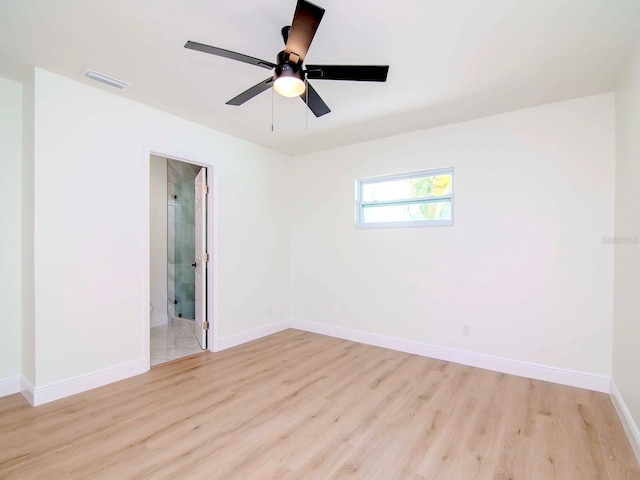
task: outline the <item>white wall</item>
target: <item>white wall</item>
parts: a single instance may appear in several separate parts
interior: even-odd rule
[[[617,160],[616,177],[616,203],[615,220],[616,224],[615,269],[614,336],[613,351],[613,379],[635,423],[635,431],[640,432],[640,175],[640,40],[623,75],[616,93]],[[636,432],[638,447],[638,454],[640,457],[640,434]]]
[[[613,278],[613,248],[601,239],[613,233],[615,151],[613,94],[605,94],[528,109],[468,122],[297,157],[292,165],[292,318],[402,339],[600,375],[611,374]],[[451,227],[384,229],[354,229],[354,186],[357,178],[448,166],[455,167],[455,225]],[[465,323],[470,326],[471,336],[462,336]]]
[[[152,155],[150,162],[150,301],[153,308],[151,315],[151,326],[156,326],[166,324],[168,319],[167,314],[167,303],[168,299],[167,292],[167,264],[168,260],[167,249],[167,212],[168,208],[167,191],[167,159]]]
[[[286,167],[288,157],[66,78],[36,68],[35,101],[35,266],[36,388],[143,359],[146,331],[142,328],[148,316],[148,208],[149,158],[145,156],[146,149],[207,163],[213,167],[218,235],[216,244],[219,294],[215,307],[221,336],[227,336],[287,318],[289,301],[289,234]]]
[[[2,270],[0,277],[0,340],[0,395],[2,392],[2,384],[21,375],[21,199],[22,191],[21,187],[22,109],[22,87],[20,83],[0,78],[0,191],[2,195],[0,207],[0,263]]]
[[[22,191],[21,200],[21,310],[22,323],[21,334],[22,339],[21,350],[21,357],[22,377],[33,386],[36,381],[36,345],[35,322],[34,233],[35,229],[34,220],[34,167],[35,147],[34,143],[35,129],[35,71],[32,70],[22,87],[22,155],[21,184]],[[28,389],[28,385],[23,385]]]

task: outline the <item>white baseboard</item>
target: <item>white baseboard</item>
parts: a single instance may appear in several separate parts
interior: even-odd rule
[[[151,315],[150,320],[150,328],[158,326],[167,325],[168,323],[168,315],[166,314],[159,314],[155,315]]]
[[[582,388],[600,392],[609,393],[610,385],[610,377],[537,364],[508,359],[482,354],[401,339],[340,327],[293,319],[289,322],[291,328],[353,341],[370,345],[452,362],[509,374]]]
[[[391,337],[340,327],[295,319],[284,320],[226,337],[214,339],[214,351],[221,351],[291,328],[409,353],[533,379],[537,379],[607,393],[612,392],[614,403],[630,437],[636,439],[633,445],[637,455],[640,442],[640,434],[622,400],[610,377],[503,358]],[[36,387],[23,377],[6,379],[7,388],[14,393],[20,391],[31,404],[36,406],[144,373],[148,370],[148,363],[143,359],[52,384]]]
[[[3,379],[0,379],[0,397],[2,397],[20,392],[20,375],[15,376]]]
[[[34,404],[34,392],[35,388],[33,384],[23,376],[20,379],[20,392],[27,401],[33,406]]]
[[[218,338],[216,343],[214,338],[214,350],[215,352],[227,349],[279,332],[285,330],[290,327],[289,320],[283,320],[274,323],[226,337]]]
[[[611,379],[610,388],[612,402],[620,418],[635,455],[640,464],[640,431],[622,397],[613,379]]]
[[[25,397],[33,406],[37,406],[112,383],[134,376],[145,373],[148,369],[146,360],[141,359],[136,361],[67,379],[62,381],[42,386],[34,386],[26,379],[22,378],[22,392]]]

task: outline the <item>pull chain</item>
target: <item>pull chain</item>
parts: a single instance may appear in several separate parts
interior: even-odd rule
[[[273,133],[274,129],[274,91],[273,93],[274,88],[272,86],[271,91],[271,98],[272,102],[271,108],[272,106],[271,113],[271,130]]]
[[[305,74],[305,91],[306,101],[305,116],[305,128],[308,132],[308,113],[309,109],[308,96],[308,91],[309,87],[308,80]]]

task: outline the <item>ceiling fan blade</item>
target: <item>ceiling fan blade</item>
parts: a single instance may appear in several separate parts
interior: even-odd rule
[[[300,96],[302,100],[306,103],[309,109],[313,112],[316,117],[319,117],[326,114],[332,112],[316,91],[307,81],[307,90]]]
[[[308,79],[332,80],[363,81],[378,82],[386,82],[389,66],[384,66],[364,65],[360,66],[350,65],[306,65]]]
[[[190,49],[199,51],[215,55],[258,66],[267,69],[272,69],[277,66],[271,62],[249,56],[235,52],[199,43],[188,40],[184,47]]]
[[[253,86],[227,102],[225,104],[229,105],[239,106],[266,90],[272,87],[274,82],[274,77],[269,77],[263,81]]]
[[[298,0],[291,27],[285,49],[285,53],[289,54],[290,61],[297,63],[303,62],[312,41],[325,11],[324,9],[305,0]]]

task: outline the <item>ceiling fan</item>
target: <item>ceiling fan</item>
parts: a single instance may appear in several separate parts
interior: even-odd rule
[[[317,118],[331,111],[313,87],[309,84],[308,79],[382,82],[386,81],[389,65],[302,65],[325,10],[305,0],[298,0],[291,26],[282,27],[281,33],[285,44],[285,49],[278,53],[276,63],[271,62],[220,48],[190,41],[184,47],[254,65],[274,71],[274,75],[257,84],[230,100],[225,104],[238,106],[272,87],[281,95],[288,97],[300,96]]]

